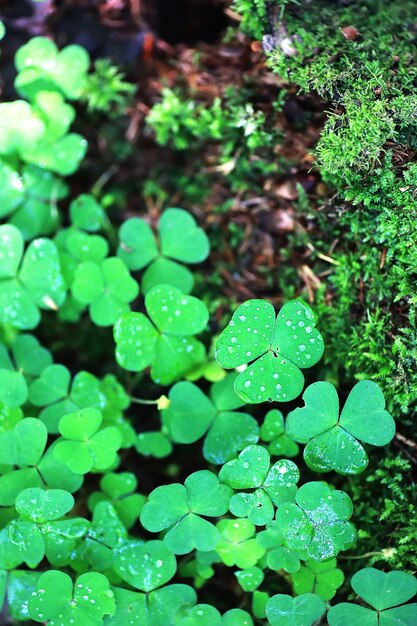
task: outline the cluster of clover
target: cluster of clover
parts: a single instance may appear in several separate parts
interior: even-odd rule
[[[158,238],[146,221],[134,217],[122,225],[116,250],[104,235],[113,228],[96,196],[85,194],[70,202],[70,226],[63,228],[58,202],[70,193],[62,177],[75,172],[86,150],[85,139],[68,131],[76,113],[66,100],[76,100],[83,88],[89,65],[88,55],[75,45],[59,52],[51,41],[36,37],[18,51],[16,89],[24,100],[0,104],[0,289],[0,321],[3,331],[0,346],[0,605],[6,597],[9,611],[16,621],[31,619],[54,626],[121,626],[141,624],[152,626],[248,626],[265,618],[273,626],[309,626],[326,614],[330,626],[416,624],[417,604],[406,604],[417,592],[416,578],[403,572],[384,573],[367,567],[352,577],[352,590],[372,608],[348,603],[329,605],[344,580],[335,557],[355,544],[356,532],[350,521],[352,506],[349,496],[321,480],[299,484],[300,472],[293,460],[304,443],[304,460],[311,471],[355,474],[364,470],[369,460],[363,444],[385,446],[394,436],[394,424],[377,384],[365,380],[355,385],[340,415],[337,390],[329,382],[316,382],[303,391],[304,406],[284,417],[276,407],[268,411],[262,425],[242,408],[248,403],[288,402],[301,395],[305,381],[301,370],[316,365],[325,349],[311,308],[301,300],[289,301],[277,315],[270,303],[253,299],[240,306],[216,342],[217,367],[207,355],[205,345],[194,337],[206,329],[210,317],[205,303],[190,294],[195,280],[186,265],[206,260],[210,243],[191,215],[179,209],[168,209],[160,216]],[[88,315],[96,326],[114,326],[116,362],[128,372],[149,372],[154,383],[170,387],[167,398],[160,401],[161,431],[137,433],[126,414],[132,400],[114,375],[99,378],[84,370],[73,376],[66,366],[53,362],[52,354],[30,332],[41,322],[41,311],[53,312],[62,323],[74,323]],[[147,497],[137,492],[136,476],[122,470],[120,451],[135,448],[139,454],[165,458],[175,445],[199,442],[210,468],[194,472],[183,482],[156,487]],[[212,577],[220,564],[234,568],[238,585],[251,596],[252,612],[236,608],[221,614],[214,606],[199,603],[194,587],[180,582],[169,583],[176,574],[193,580],[196,590]],[[295,594],[271,594],[264,578],[269,569]],[[88,493],[85,481],[89,474],[101,475],[99,491]],[[203,377],[214,382],[208,396],[193,381]],[[144,293],[145,314],[130,309]],[[158,538],[146,540],[138,524]]]

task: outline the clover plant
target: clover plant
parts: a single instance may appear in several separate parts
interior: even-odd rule
[[[219,517],[226,513],[228,507],[231,491],[227,486],[220,484],[216,475],[206,470],[202,470],[189,476],[183,485],[177,484],[166,485],[156,488],[149,496],[149,500],[144,506],[140,518],[144,527],[151,532],[158,532],[169,529],[164,538],[166,545],[176,554],[185,554],[195,549],[202,551],[210,551],[215,548],[219,540],[219,532],[213,524],[202,517]]]
[[[350,603],[341,603],[331,608],[328,614],[328,621],[330,626],[347,626],[354,623],[360,623],[366,626],[388,626],[392,624],[402,624],[410,626],[417,621],[417,603],[405,604],[417,594],[417,581],[414,576],[400,571],[382,572],[372,567],[361,570],[352,577],[351,584],[354,592],[372,608]]]
[[[238,305],[224,331],[219,326],[229,313],[223,300],[209,299],[210,290],[186,266],[205,262],[211,245],[192,213],[176,208],[137,214],[123,222],[126,209],[122,202],[114,224],[114,192],[101,194],[102,179],[89,190],[84,183],[88,177],[66,178],[78,171],[88,143],[71,129],[90,86],[99,84],[87,54],[80,46],[57,47],[51,39],[36,36],[18,50],[15,61],[17,100],[0,103],[0,511],[0,618],[17,623],[30,621],[57,626],[252,626],[260,621],[275,626],[308,626],[326,619],[330,626],[417,624],[417,605],[409,602],[417,592],[416,577],[401,571],[384,572],[369,566],[355,572],[350,582],[359,601],[341,585],[359,558],[388,558],[384,552],[339,555],[370,535],[354,525],[355,475],[365,470],[375,451],[371,446],[386,446],[396,431],[381,389],[370,379],[354,385],[339,416],[336,370],[324,364],[308,373],[324,379],[304,387],[303,371],[319,364],[325,345],[318,329],[325,324],[301,298],[284,302],[277,315],[271,302],[254,298]],[[135,273],[144,270],[140,288]]]
[[[246,447],[239,455],[239,457],[223,465],[219,474],[220,480],[239,492],[232,496],[229,506],[232,513],[238,517],[246,517],[257,525],[263,526],[273,519],[274,513],[274,505],[277,507],[284,503],[293,501],[297,491],[297,484],[300,475],[297,466],[290,460],[281,460],[271,466],[269,454],[265,448],[255,445]],[[254,490],[249,493],[240,492],[241,489],[246,490]]]
[[[237,411],[244,404],[234,391],[235,374],[232,374],[211,386],[210,399],[195,384],[185,381],[178,382],[171,389],[169,393],[170,404],[162,413],[162,420],[172,441],[177,443],[188,444],[193,443],[205,435],[203,450],[204,457],[210,462],[216,464],[221,464],[234,457],[236,453],[248,445],[258,441],[259,428],[257,422],[245,412]]]
[[[268,400],[289,401],[297,397],[302,390],[304,379],[301,369],[311,367],[321,358],[324,348],[323,340],[319,331],[315,328],[316,322],[313,311],[306,303],[296,300],[285,303],[277,317],[272,304],[259,300],[249,300],[241,305],[234,313],[231,320],[216,342],[216,358],[220,365],[226,369],[232,369],[249,363],[250,365],[240,373],[235,382],[235,391],[246,402],[260,403]]]
[[[117,428],[113,426],[102,428],[103,416],[96,408],[86,408],[76,412],[64,415],[59,422],[59,431],[62,436],[57,442],[54,451],[55,458],[74,473],[82,475],[92,471],[102,471],[111,468],[117,459],[117,451],[121,446],[121,437]]]
[[[331,600],[335,596],[338,589],[344,582],[344,575],[341,569],[338,568],[336,559],[331,559],[327,561],[319,562],[310,559],[304,563],[292,577],[292,583],[295,594],[309,593],[313,592],[320,596],[325,601]]]
[[[65,302],[66,290],[60,266],[57,248],[51,240],[44,238],[33,240],[24,253],[24,241],[21,232],[14,226],[8,224],[0,226],[0,322],[11,325],[19,329],[34,329],[40,321],[40,309],[56,311]]]
[[[51,364],[52,358],[49,352],[41,346],[35,337],[31,335],[22,334],[17,336],[11,347],[10,352],[4,345],[0,345],[0,402],[7,407],[18,407],[23,405],[27,400],[29,396],[29,385],[34,383]]]
[[[145,294],[152,288],[161,284],[168,284],[178,288],[187,295],[193,288],[194,280],[192,273],[185,267],[178,262],[193,264],[199,263],[205,260],[209,253],[209,241],[203,230],[198,227],[193,217],[184,210],[176,208],[169,208],[163,212],[159,221],[158,241],[147,221],[139,218],[132,218],[124,222],[119,232],[120,243],[118,250],[118,255],[126,264],[129,269],[134,271],[141,270],[147,267],[142,279],[142,286]]]
[[[367,454],[360,442],[381,446],[388,444],[395,434],[395,424],[393,419],[385,408],[384,396],[378,386],[371,381],[361,381],[353,388],[339,417],[339,402],[337,392],[334,386],[326,382],[318,382],[311,385],[306,389],[303,395],[305,406],[290,413],[287,419],[287,433],[296,441],[307,444],[304,450],[304,459],[310,468],[319,472],[334,470],[346,474],[355,474],[364,470],[368,463]]]
[[[112,472],[104,475],[100,482],[101,491],[92,493],[89,499],[89,509],[95,512],[96,506],[99,502],[110,502],[114,507],[121,521],[127,529],[131,528],[137,520],[145,503],[146,498],[136,492],[137,482],[135,475],[129,472],[115,473]]]
[[[92,320],[97,326],[112,326],[122,315],[130,310],[129,303],[136,298],[139,292],[139,287],[122,261],[116,257],[106,259],[100,264],[90,261],[79,264],[76,269],[71,289],[75,300],[84,305],[89,305],[89,313]]]
[[[208,321],[208,312],[204,303],[193,296],[184,295],[179,289],[166,285],[161,285],[150,290],[145,296],[145,305],[149,318],[141,313],[128,313],[120,318],[114,328],[116,347],[116,359],[123,369],[138,372],[151,366],[151,378],[157,383],[167,385],[179,378],[195,363],[204,357],[204,345],[192,337],[205,329]]]
[[[321,598],[314,594],[307,593],[293,598],[289,595],[281,594],[274,595],[267,603],[266,608],[266,613],[270,626],[301,626],[299,625],[312,626],[325,612],[325,604]]]

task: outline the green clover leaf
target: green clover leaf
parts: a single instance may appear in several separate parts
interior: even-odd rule
[[[256,528],[254,524],[247,519],[236,519],[232,520],[226,519],[222,519],[217,524],[217,528],[220,534],[220,540],[216,547],[216,551],[222,562],[229,567],[235,565],[239,568],[243,569],[247,569],[255,566],[259,559],[265,554],[265,550],[256,540],[255,536]]]
[[[252,611],[255,618],[260,619],[266,619],[266,607],[268,600],[269,602],[270,597],[268,593],[257,590],[253,593],[252,604]]]
[[[224,614],[222,620],[222,626],[254,626],[253,620],[250,614],[244,610],[238,609],[231,609]]]
[[[92,321],[99,326],[109,326],[114,324],[122,315],[130,310],[129,303],[136,298],[139,292],[139,287],[137,283],[130,275],[129,271],[120,259],[115,257],[105,259],[101,264],[90,262],[81,263],[75,270],[74,281],[71,288],[72,294],[77,301],[84,305],[89,305],[89,311]]]
[[[22,168],[21,176],[19,176],[21,195],[21,202],[14,207],[13,213],[9,218],[9,222],[20,230],[25,240],[29,240],[55,231],[59,222],[59,217],[54,201],[65,198],[68,193],[68,189],[64,182],[45,169],[31,165],[27,165]],[[5,209],[11,204],[6,202]],[[0,180],[2,176],[0,168]],[[0,191],[0,198],[3,196]]]
[[[219,540],[219,533],[215,526],[200,516],[218,517],[226,513],[232,491],[227,486],[219,484],[217,476],[208,470],[201,470],[190,475],[185,481],[184,486],[178,483],[158,487],[150,493],[148,501],[144,506],[140,517],[142,525],[151,532],[158,532],[169,529],[164,538],[166,545],[176,554],[185,554],[195,549],[207,552],[215,548]]]
[[[25,195],[25,187],[18,172],[4,163],[0,163],[0,218],[4,218],[11,213],[16,210],[23,200]]]
[[[116,587],[114,590],[116,602],[116,612],[114,616],[106,621],[106,626],[125,626],[132,623],[144,626],[154,626],[174,624],[176,617],[189,607],[194,606],[197,600],[195,591],[189,585],[179,584],[169,585],[146,594],[131,591]]]
[[[106,222],[107,219],[103,209],[94,196],[87,194],[82,194],[72,201],[69,208],[71,221],[74,226],[83,230],[90,232],[95,232],[100,230]]]
[[[140,433],[137,435],[136,440],[135,447],[139,454],[146,456],[151,456],[159,459],[168,456],[172,453],[173,447],[169,438],[161,431],[149,431]]]
[[[273,305],[262,300],[250,300],[237,307],[228,326],[220,335],[216,343],[215,357],[220,365],[226,369],[233,369],[251,363],[237,378],[234,386],[237,393],[245,402],[259,403],[271,400],[288,402],[299,395],[305,382],[300,368],[308,368],[317,363],[323,354],[324,346],[322,337],[315,327],[315,317],[311,308],[305,303],[299,300],[293,300],[286,303],[276,317]]]
[[[235,572],[235,575],[243,591],[250,592],[255,591],[264,580],[264,575],[263,570],[255,566],[247,569]]]
[[[30,335],[23,334],[18,336],[11,347],[11,355],[4,346],[0,344],[0,401],[7,407],[18,407],[23,405],[28,399],[28,383],[41,373],[50,364],[52,360],[50,353],[40,345],[36,338]]]
[[[282,594],[278,594],[271,597],[266,606],[266,613],[268,621],[271,626],[307,626],[312,626],[324,613],[326,609],[324,601],[317,594],[306,593],[294,598],[288,595]]]
[[[385,408],[384,396],[378,386],[370,381],[361,381],[353,388],[339,417],[339,401],[335,387],[328,382],[318,382],[311,385],[306,389],[303,395],[305,406],[294,410],[287,418],[287,433],[298,442],[307,444],[304,451],[304,457],[307,464],[311,469],[321,472],[329,471],[333,469],[342,474],[357,474],[363,471],[368,463],[368,457],[360,441],[377,446],[387,445],[394,436],[395,430],[394,420]]]
[[[268,443],[267,449],[271,456],[295,457],[299,451],[299,447],[287,433],[283,415],[278,409],[272,409],[266,415],[260,430],[260,437],[263,441]]]
[[[39,462],[45,449],[48,434],[45,426],[38,420],[34,418],[26,418],[21,420],[15,425],[14,429],[0,434],[0,463],[7,465],[26,467],[22,472],[22,485],[33,480],[36,482],[33,486],[42,486],[42,480],[34,468]],[[6,487],[4,483],[10,482],[11,474],[6,474],[0,478],[0,484],[3,488],[0,492],[0,504],[6,505],[5,499],[9,502],[9,497],[4,498],[7,491]],[[11,504],[14,504],[14,498]]]
[[[49,139],[47,135],[35,146],[31,148],[28,145],[25,150],[21,150],[21,158],[27,162],[40,167],[44,166],[50,171],[63,176],[68,176],[76,172],[87,151],[87,142],[83,137],[76,133],[70,133],[58,139]]]
[[[0,463],[5,462],[11,469],[0,478],[0,506],[13,506],[18,495],[23,489],[34,487],[40,488],[46,485],[52,488],[61,488],[71,492],[78,490],[82,483],[82,479],[71,472],[63,465],[57,462],[52,454],[56,444],[52,444],[44,454],[48,434],[45,425],[37,418],[26,418],[17,422],[13,431],[0,432]],[[11,466],[17,466],[19,469],[12,470]]]
[[[100,573],[92,572],[81,575],[74,583],[68,575],[59,571],[51,570],[46,572],[39,578],[36,590],[29,599],[28,610],[30,618],[38,622],[46,622],[53,626],[69,626],[73,624],[82,624],[86,626],[102,626],[104,616],[113,615],[116,609],[114,595],[107,578]]]
[[[185,295],[177,289],[168,285],[159,285],[148,292],[145,299],[145,305],[149,316],[153,323],[142,313],[130,313],[121,317],[114,327],[114,334],[116,345],[116,359],[120,366],[130,371],[142,371],[151,365],[151,379],[160,384],[167,385],[180,377],[197,361],[203,360],[204,352],[203,345],[191,337],[206,328],[208,320],[208,311],[204,303],[194,297]]]
[[[54,489],[46,491],[38,488],[30,488],[21,492],[17,498],[15,503],[16,509],[22,519],[31,521],[38,524],[59,519],[71,510],[74,504],[74,499],[72,495],[64,490]]]
[[[322,563],[311,560],[306,561],[297,572],[293,574],[292,581],[294,592],[298,595],[300,594],[313,592],[320,596],[324,601],[328,601],[334,597],[338,589],[344,583],[344,575],[342,570],[338,569],[336,559],[331,559]]]
[[[15,83],[16,90],[23,96],[31,100],[41,91],[51,92],[61,91],[66,98],[73,99],[78,98],[84,86],[90,61],[87,52],[80,46],[74,45],[68,46],[59,52],[53,41],[45,37],[34,37],[25,45],[20,47],[15,57],[15,63],[18,74]]]
[[[65,415],[86,408],[97,408],[102,414],[106,425],[114,425],[118,427],[123,438],[128,437],[133,440],[135,434],[129,431],[128,423],[123,419],[123,410],[129,406],[130,402],[129,397],[113,375],[106,375],[101,381],[90,373],[83,371],[77,373],[71,384],[71,375],[68,369],[61,365],[55,364],[44,369],[39,378],[31,384],[29,391],[29,400],[33,405],[43,407],[38,417],[46,424],[49,433],[54,434],[59,433],[59,421]]]
[[[126,471],[121,473],[110,473],[103,476],[100,482],[101,492],[93,492],[89,498],[88,503],[90,510],[94,510],[97,504],[102,501],[109,502],[114,506],[118,516],[127,529],[131,528],[137,520],[146,500],[145,496],[135,493],[137,486],[137,480],[134,474]]]
[[[65,490],[54,489],[47,491],[37,488],[29,488],[20,492],[16,499],[16,509],[21,518],[12,521],[8,526],[10,542],[17,547],[23,561],[27,563],[29,567],[36,567],[44,557],[46,548],[44,534],[51,536],[61,532],[59,523],[50,523],[63,517],[74,506],[74,498]]]
[[[0,154],[6,155],[13,155],[17,153],[21,156],[28,148],[35,147],[39,141],[43,139],[46,132],[46,128],[44,123],[35,113],[27,102],[21,100],[17,100],[13,102],[0,103],[0,135],[1,139]]]
[[[198,604],[189,610],[187,615],[179,619],[176,623],[177,626],[222,626],[222,620],[221,615],[215,607],[207,604]]]
[[[260,546],[267,549],[266,560],[267,567],[272,570],[278,571],[283,570],[292,575],[300,569],[300,557],[292,550],[283,546],[283,542],[279,526],[275,519],[267,525],[265,530],[258,533],[256,539]]]
[[[228,462],[221,469],[219,475],[220,480],[235,490],[244,489],[256,489],[251,493],[237,493],[231,497],[229,507],[231,512],[238,517],[246,517],[257,525],[265,525],[274,518],[274,505],[278,506],[285,502],[293,502],[297,489],[297,483],[300,477],[298,467],[291,461],[286,459],[276,462],[271,468],[269,454],[266,449],[261,446],[254,445],[246,447],[240,454],[238,458]]]
[[[11,225],[7,224],[0,226],[0,258],[2,266],[0,273],[0,322],[9,324],[20,329],[34,328],[40,321],[39,309],[56,310],[63,304],[66,296],[66,290],[59,263],[58,252],[54,243],[47,239],[37,239],[30,244],[23,257],[23,238],[19,230]]]
[[[85,474],[91,471],[102,471],[110,468],[117,459],[117,452],[121,445],[121,437],[118,429],[112,426],[101,429],[103,419],[102,414],[95,408],[86,408],[79,411],[65,415],[61,419],[59,423],[59,431],[63,439],[59,439],[54,450],[54,455],[57,460],[76,474]]]
[[[96,503],[92,516],[92,521],[84,540],[67,553],[70,555],[70,565],[75,571],[82,572],[88,570],[101,571],[109,571],[113,566],[114,550],[127,544],[128,538],[127,530],[124,525],[118,517],[115,507],[107,501],[101,501]]]
[[[295,574],[300,568],[300,560],[294,552],[282,546],[278,546],[267,553],[267,566],[272,570],[277,570],[275,571],[283,570],[291,574]]]
[[[328,621],[330,626],[351,626],[351,624],[362,624],[366,626],[390,626],[397,624],[404,626],[414,626],[417,620],[417,604],[404,604],[417,594],[417,581],[414,576],[400,571],[382,572],[374,568],[370,567],[359,571],[352,577],[351,584],[354,592],[375,610],[349,603],[341,603],[331,608],[328,614]]]
[[[19,621],[22,620],[29,620],[28,607],[28,599],[36,589],[41,572],[32,572],[25,570],[16,570],[9,573],[9,578],[7,588],[7,595],[8,605],[12,618]]]
[[[185,444],[193,443],[205,435],[203,447],[203,455],[210,463],[221,464],[233,458],[236,453],[248,445],[257,443],[259,429],[256,420],[246,413],[236,411],[243,403],[234,391],[235,374],[231,374],[213,385],[210,392],[211,400],[195,385],[189,382],[179,382],[172,387],[169,393],[170,404],[167,409],[162,411],[162,421],[173,442]]]
[[[161,284],[167,284],[180,289],[186,294],[191,291],[194,283],[193,277],[189,270],[176,262],[196,264],[204,261],[209,253],[209,241],[203,230],[198,227],[193,217],[184,210],[171,208],[164,211],[159,222],[159,232],[160,252],[151,228],[145,221],[139,218],[132,218],[123,223],[119,233],[120,243],[118,254],[130,270],[140,270],[149,265],[143,276],[142,287],[145,294],[154,287]]]
[[[176,558],[165,542],[156,540],[145,542],[132,542],[116,550],[114,554],[114,568],[121,578],[133,587],[141,591],[148,592],[152,591],[168,582],[174,575],[176,571]]]
[[[353,546],[356,541],[356,532],[352,524],[348,521],[352,513],[352,502],[345,492],[333,490],[324,482],[309,482],[299,488],[295,497],[295,503],[286,503],[278,508],[276,516],[277,523],[285,546],[293,550],[303,558],[310,558],[318,561],[322,561],[335,557],[341,550],[345,550]]]

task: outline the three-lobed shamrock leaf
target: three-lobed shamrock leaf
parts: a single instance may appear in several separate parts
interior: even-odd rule
[[[61,566],[69,564],[76,571],[81,573],[90,570],[102,572],[111,570],[114,558],[115,550],[125,545],[128,541],[128,534],[126,528],[119,518],[115,508],[110,502],[102,501],[96,504],[93,511],[91,524],[83,540],[66,553],[68,558],[66,562],[61,563]]]
[[[114,616],[106,620],[106,626],[125,626],[131,624],[139,624],[143,626],[152,626],[176,624],[176,617],[196,604],[197,598],[195,591],[190,586],[182,584],[172,584],[145,594],[116,587],[114,589],[116,604],[116,612]]]
[[[13,102],[0,104],[0,130],[2,141],[0,147],[0,153],[20,158],[24,163],[36,166],[64,176],[70,175],[76,171],[87,150],[87,142],[83,137],[75,133],[66,133],[74,115],[74,111],[72,107],[64,103],[63,97],[58,93],[41,92],[34,95],[32,104],[19,100]],[[50,208],[46,212],[56,225],[56,220]],[[45,206],[42,211],[45,217]],[[56,203],[53,197],[52,204]],[[36,205],[34,209],[36,214]]]
[[[299,300],[293,300],[286,303],[276,317],[273,305],[263,300],[252,299],[244,303],[235,311],[229,324],[220,335],[216,343],[215,356],[219,364],[227,370],[250,364],[236,379],[235,390],[245,402],[258,403],[272,400],[289,402],[300,394],[304,383],[304,377],[301,370],[312,366],[317,363],[323,354],[324,346],[322,337],[315,327],[315,317],[311,308],[305,303]]]
[[[257,542],[255,537],[256,529],[255,525],[249,519],[222,519],[217,524],[217,528],[220,534],[220,540],[216,547],[216,551],[223,563],[230,567],[234,565],[242,569],[247,569],[255,566],[258,561],[265,553],[265,549]]]
[[[39,309],[58,310],[65,300],[66,292],[64,281],[61,271],[57,249],[54,243],[48,239],[36,239],[28,247],[25,253],[23,236],[17,228],[9,224],[0,225],[0,322],[11,325],[20,329],[30,329],[36,327],[40,320],[40,314]]]
[[[271,456],[275,456],[292,457],[297,455],[299,451],[299,448],[296,442],[287,434],[285,421],[281,411],[272,408],[266,415],[260,430],[260,437],[263,441],[268,443],[267,449]]]
[[[101,205],[97,201],[95,197],[89,194],[82,194],[71,202],[69,209],[72,224],[76,227],[89,232],[95,232],[100,230],[107,221],[107,218]]]
[[[361,381],[352,389],[339,418],[339,401],[336,389],[330,382],[318,382],[311,385],[306,389],[303,395],[305,406],[294,410],[287,416],[287,433],[296,441],[307,444],[304,450],[304,457],[308,466],[315,471],[325,472],[333,469],[342,474],[358,474],[366,468],[368,461],[367,453],[360,442],[381,446],[388,444],[395,434],[395,422],[386,409],[383,394],[377,385],[370,381]]]
[[[400,571],[382,572],[374,568],[370,567],[356,572],[352,578],[351,585],[356,594],[366,602],[372,609],[352,603],[341,603],[331,608],[328,614],[328,622],[330,626],[351,626],[356,624],[366,626],[391,626],[395,624],[401,626],[414,626],[417,622],[417,603],[405,604],[417,594],[417,580],[413,575]]]
[[[235,411],[244,404],[234,391],[235,374],[231,374],[212,386],[209,399],[194,383],[184,381],[178,382],[170,389],[169,396],[170,404],[162,413],[162,420],[172,441],[184,444],[193,443],[205,435],[203,447],[203,455],[210,463],[221,464],[231,459],[243,448],[258,441],[259,428],[256,420],[246,413]]]
[[[338,568],[336,559],[331,559],[322,563],[311,560],[306,561],[292,577],[292,583],[294,591],[297,595],[309,592],[313,592],[320,596],[324,601],[328,601],[334,597],[338,589],[344,583],[344,573]]]
[[[310,558],[318,561],[322,561],[335,557],[341,550],[345,550],[353,546],[356,541],[356,532],[352,524],[348,521],[352,514],[353,509],[351,500],[347,494],[338,490],[332,490],[326,483],[315,481],[304,484],[298,490],[295,497],[295,503],[286,503],[278,508],[276,516],[277,523],[284,545],[292,550],[302,558]]]
[[[192,289],[194,282],[193,276],[189,270],[177,262],[196,264],[204,261],[209,253],[209,241],[203,230],[198,227],[192,215],[181,209],[171,208],[164,211],[159,222],[159,247],[150,226],[143,220],[139,218],[132,218],[124,222],[119,232],[120,244],[117,254],[131,270],[140,270],[148,266],[143,276],[142,287],[145,294],[154,287],[161,284],[167,284],[179,288],[184,293],[188,294]]]
[[[74,584],[71,577],[61,571],[51,570],[41,575],[38,581],[36,590],[29,599],[28,606],[29,617],[37,622],[47,623],[51,626],[69,626],[73,625],[94,626],[101,626],[104,617],[113,615],[116,609],[114,595],[107,577],[97,572],[91,572],[80,575]]]
[[[53,232],[59,223],[59,215],[56,209],[55,201],[65,198],[69,190],[64,182],[47,170],[31,165],[25,165],[20,172],[10,167],[4,163],[0,163],[0,218],[8,217],[8,222],[20,230],[25,240],[29,240]]]
[[[138,518],[146,500],[145,496],[135,492],[137,487],[137,480],[134,474],[126,471],[121,473],[110,473],[103,476],[100,482],[101,491],[92,493],[88,501],[90,510],[94,510],[97,504],[102,501],[109,502],[113,505],[120,519],[128,529],[132,527]]]
[[[271,597],[266,605],[266,613],[268,621],[271,626],[312,626],[325,613],[326,607],[325,603],[318,595],[311,593],[306,593],[294,598],[285,594],[278,594]]]
[[[149,592],[154,590],[168,582],[174,575],[176,571],[176,558],[173,552],[164,542],[157,540],[145,542],[133,541],[115,550],[113,567],[120,577],[134,588],[144,592]]]
[[[46,427],[39,419],[31,418],[25,418],[18,421],[12,430],[8,430],[0,434],[0,464],[6,465],[7,469],[0,478],[0,506],[13,506],[17,497],[22,490],[31,487],[41,488],[45,486],[62,489],[72,492],[78,490],[82,483],[82,478],[77,476],[56,460],[53,455],[54,444],[45,452],[48,434]]]
[[[87,261],[78,265],[75,271],[74,278],[71,288],[73,297],[82,304],[89,306],[89,313],[92,320],[98,326],[111,326],[124,314],[130,310],[129,303],[135,299],[140,291],[137,283],[130,275],[129,271],[121,260],[115,257],[104,259],[101,264]]]
[[[103,416],[96,408],[85,408],[73,413],[65,415],[59,421],[59,431],[62,437],[56,444],[54,451],[54,455],[57,460],[76,474],[85,474],[91,471],[103,471],[110,468],[117,459],[117,452],[121,446],[121,436],[119,430],[113,426],[102,428]]]
[[[207,308],[203,302],[194,297],[185,295],[179,290],[168,285],[159,285],[148,292],[145,298],[145,305],[150,319],[141,313],[129,313],[121,317],[114,327],[114,334],[116,345],[116,359],[120,366],[130,371],[141,371],[151,366],[151,379],[164,386],[181,377],[194,363],[200,361],[204,356],[204,346],[192,337],[205,329],[209,317]]]
[[[184,485],[177,483],[158,487],[150,493],[148,501],[144,506],[140,518],[142,525],[148,530],[152,532],[168,531],[164,537],[164,543],[176,554],[185,554],[195,549],[202,551],[210,551],[215,548],[220,538],[219,532],[213,524],[202,517],[220,517],[227,512],[229,501],[232,491],[228,486],[220,484],[216,475],[207,470],[201,470],[192,474],[185,480]]]
[[[16,499],[15,507],[20,517],[10,522],[8,529],[9,538],[12,544],[16,546],[23,561],[30,567],[36,567],[46,554],[49,560],[50,547],[53,561],[57,546],[58,550],[65,551],[64,543],[65,539],[73,540],[81,537],[87,533],[89,522],[80,518],[74,518],[67,520],[60,519],[73,508],[74,502],[73,496],[65,490],[57,489],[46,490],[38,488],[29,488],[22,490]]]
[[[274,518],[274,506],[278,506],[285,502],[293,502],[297,489],[297,485],[300,475],[297,466],[291,461],[286,459],[278,461],[271,466],[269,452],[261,446],[253,445],[247,447],[240,453],[238,458],[228,462],[221,469],[219,475],[220,480],[235,490],[255,490],[249,493],[241,492],[233,495],[230,500],[229,508],[232,513],[238,517],[246,517],[257,525],[265,525]]]
[[[48,350],[42,347],[36,338],[31,335],[22,334],[18,336],[12,345],[9,353],[3,344],[0,344],[0,402],[7,407],[18,407],[23,405],[27,401],[29,393],[28,388],[28,384],[34,379],[42,374],[43,370],[51,364],[52,358]]]
[[[34,98],[39,92],[48,92],[61,91],[66,98],[73,99],[78,98],[83,90],[90,61],[87,53],[83,47],[76,45],[70,45],[59,51],[54,42],[47,37],[34,37],[26,44],[20,47],[15,57],[15,63],[18,74],[14,85],[19,93],[30,100]]]

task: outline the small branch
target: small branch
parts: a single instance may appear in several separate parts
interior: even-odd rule
[[[408,439],[399,433],[398,432],[394,435],[397,440],[410,447],[417,450],[417,443],[409,439]]]

